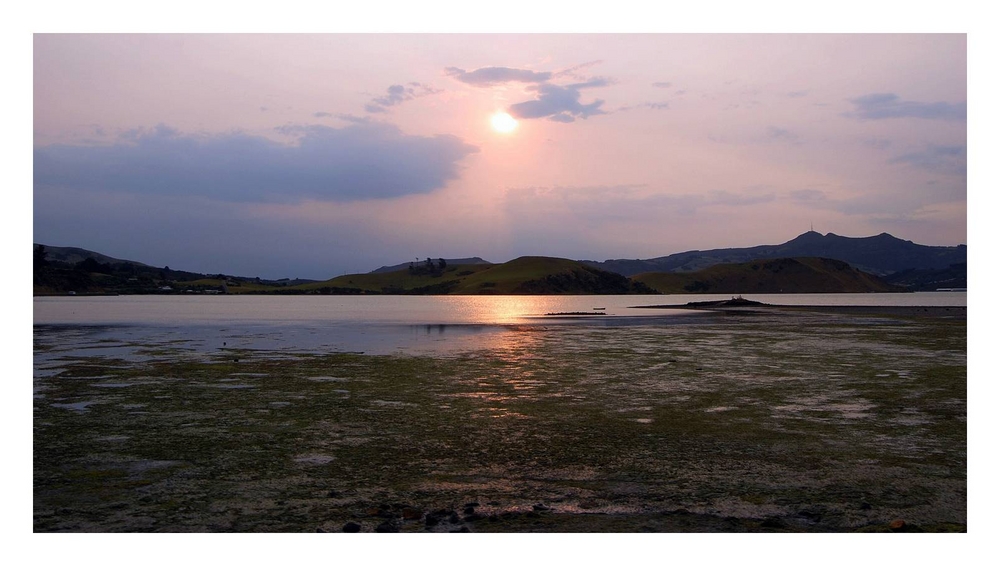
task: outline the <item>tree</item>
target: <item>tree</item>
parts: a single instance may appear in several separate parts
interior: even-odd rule
[[[442,258],[439,258],[438,263],[438,268],[443,271],[446,267],[447,265],[446,261]]]
[[[37,271],[47,267],[48,263],[47,256],[47,251],[44,245],[39,245],[34,249],[33,263],[33,267],[35,271]]]

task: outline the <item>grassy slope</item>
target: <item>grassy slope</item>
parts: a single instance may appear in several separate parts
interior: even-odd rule
[[[455,294],[516,294],[526,283],[541,280],[548,276],[567,276],[582,271],[582,265],[578,262],[566,259],[547,257],[524,256],[503,264],[496,265],[491,268],[467,277],[455,290]]]
[[[562,294],[623,293],[630,291],[630,282],[621,276],[587,267],[576,261],[559,258],[526,256],[501,264],[465,265],[450,266],[437,275],[413,275],[407,270],[384,273],[372,273],[340,276],[327,281],[292,287],[288,290],[303,291],[318,291],[325,288],[352,289],[370,293],[463,294]]]
[[[407,269],[385,273],[351,274],[337,277],[326,281],[291,287],[289,289],[308,291],[331,287],[347,289],[359,289],[366,292],[380,293],[388,290],[405,291],[412,291],[423,288],[438,286],[442,287],[459,281],[472,274],[494,267],[492,264],[479,264],[475,265],[460,265],[448,266],[439,276],[429,275],[411,275]]]
[[[868,274],[859,271],[840,261],[820,258],[786,258],[769,260],[757,260],[749,263],[716,265],[694,273],[649,273],[636,275],[631,278],[642,282],[663,293],[777,293],[870,292],[890,292],[898,289]]]

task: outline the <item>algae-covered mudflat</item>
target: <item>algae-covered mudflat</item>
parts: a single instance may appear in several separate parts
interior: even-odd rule
[[[324,351],[273,351],[235,347],[195,348],[183,339],[152,341],[80,326],[35,327],[34,426],[34,531],[548,531],[964,531],[966,522],[966,319],[960,316],[784,311],[680,317],[631,325],[581,324],[512,325],[482,333],[459,348],[413,354],[365,354]]]

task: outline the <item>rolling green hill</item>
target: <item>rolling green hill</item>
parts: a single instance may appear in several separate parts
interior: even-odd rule
[[[286,292],[312,292],[324,294],[576,294],[626,294],[654,292],[643,284],[633,282],[623,276],[584,265],[576,261],[558,258],[527,256],[502,264],[475,264],[449,265],[442,269],[434,268],[339,276],[328,281],[287,288]]]
[[[780,293],[899,292],[905,289],[891,285],[876,277],[854,268],[843,261],[811,257],[758,260],[745,263],[715,265],[696,272],[686,273],[646,273],[633,276],[633,280],[641,282],[662,293],[746,294],[753,293]]]

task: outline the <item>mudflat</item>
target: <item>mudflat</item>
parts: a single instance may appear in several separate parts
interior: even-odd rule
[[[154,344],[132,341],[127,333],[95,345],[83,329],[35,328],[34,423],[34,530],[101,532],[327,531],[508,532],[964,531],[966,522],[966,322],[963,308],[748,307],[749,316],[673,317],[682,321],[619,326],[580,324],[513,326],[487,336],[476,348],[434,355],[369,355],[321,351],[291,353],[225,348],[209,353],[191,351],[183,341]]]

